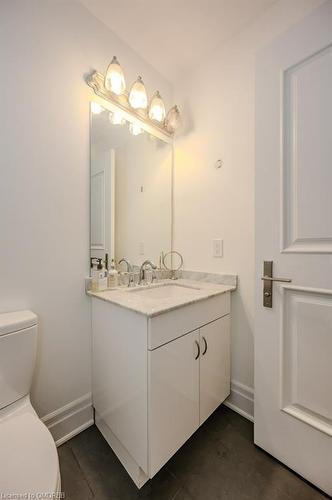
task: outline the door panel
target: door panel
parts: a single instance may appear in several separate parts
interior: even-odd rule
[[[331,97],[332,79],[332,45],[303,59],[283,72],[283,98],[281,103],[283,115],[283,170],[284,178],[283,201],[283,250],[290,252],[332,252],[332,198],[330,194],[330,188],[332,184],[332,170],[331,166],[332,150],[331,132],[332,128],[332,101]]]
[[[332,436],[332,392],[331,388],[332,372],[331,354],[332,350],[332,293],[323,294],[320,290],[288,286],[284,288],[283,299],[282,346],[281,360],[282,364],[281,373],[282,379],[281,408],[285,411],[314,427]]]
[[[152,351],[148,351],[149,367],[149,416],[150,478],[154,475],[185,442],[195,431],[199,425],[199,334],[196,330],[162,346]]]
[[[332,75],[332,2],[326,2],[289,31],[283,34],[258,55],[256,77],[256,303],[255,324],[255,443],[326,492],[332,494],[331,466],[332,462],[331,414],[332,406],[332,326],[332,199],[331,195],[332,175],[332,101],[331,97]],[[264,308],[262,302],[262,273],[264,260],[274,261],[274,275],[292,279],[292,285],[273,284],[273,309]]]
[[[200,424],[202,424],[212,413],[227,397],[230,393],[230,316],[228,315],[200,328],[200,344],[201,348],[200,369]]]

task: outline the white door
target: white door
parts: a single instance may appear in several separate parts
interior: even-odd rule
[[[326,492],[332,495],[332,44],[332,2],[327,2],[282,36],[258,56],[256,87],[256,308],[255,342],[255,443]],[[274,276],[288,277],[293,281],[289,284],[274,282],[273,287],[273,308],[263,307],[261,278],[264,260],[274,261]]]
[[[91,257],[104,258],[107,252],[109,255],[109,259],[114,258],[115,205],[115,152],[113,149],[105,151],[100,151],[94,147],[91,148],[90,197],[90,220],[91,230],[90,234],[91,244]]]
[[[230,393],[230,316],[228,315],[200,328],[200,348],[201,352],[200,363],[200,424],[202,424],[212,413],[227,397]]]
[[[195,431],[199,425],[199,333],[197,329],[148,353],[149,363],[149,436],[150,458],[150,478],[154,475],[185,442]]]

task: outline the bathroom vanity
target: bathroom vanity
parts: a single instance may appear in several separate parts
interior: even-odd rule
[[[92,299],[92,393],[96,424],[138,487],[154,476],[173,455],[225,399],[230,393],[230,294],[236,285],[236,277],[181,271],[181,279],[173,280],[165,278],[175,277],[176,256],[180,256],[179,269],[183,263],[182,256],[172,250],[172,211],[173,147],[170,137],[144,122],[139,134],[133,134],[132,123],[123,120],[115,125],[116,109],[91,107],[90,135],[91,139],[91,170],[90,257],[94,260],[117,263],[120,281],[127,275],[129,284],[145,283],[143,286],[124,286],[97,292],[88,292]],[[161,281],[149,286],[144,267],[150,264],[150,277]],[[171,258],[166,266],[165,259],[167,255]],[[105,284],[101,271],[101,286]],[[152,270],[159,263],[154,276]],[[138,269],[139,279],[135,281]]]
[[[156,474],[160,469],[225,399],[230,394],[230,292],[236,287],[191,280],[180,279],[175,281],[167,280],[154,285],[89,293],[92,297],[93,364],[93,405],[95,409],[96,424],[138,487]]]

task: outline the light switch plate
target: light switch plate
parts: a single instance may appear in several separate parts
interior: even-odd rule
[[[212,242],[212,247],[213,257],[217,257],[219,258],[223,256],[223,240],[221,239],[213,239]]]

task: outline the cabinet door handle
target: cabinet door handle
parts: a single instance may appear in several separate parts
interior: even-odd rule
[[[207,341],[205,337],[204,336],[202,337],[204,344],[204,351],[203,349],[202,355],[205,355],[207,351],[208,347]]]
[[[195,343],[197,347],[197,355],[195,356],[195,360],[197,360],[199,358],[200,354],[200,346],[198,341],[196,340],[195,339]]]

